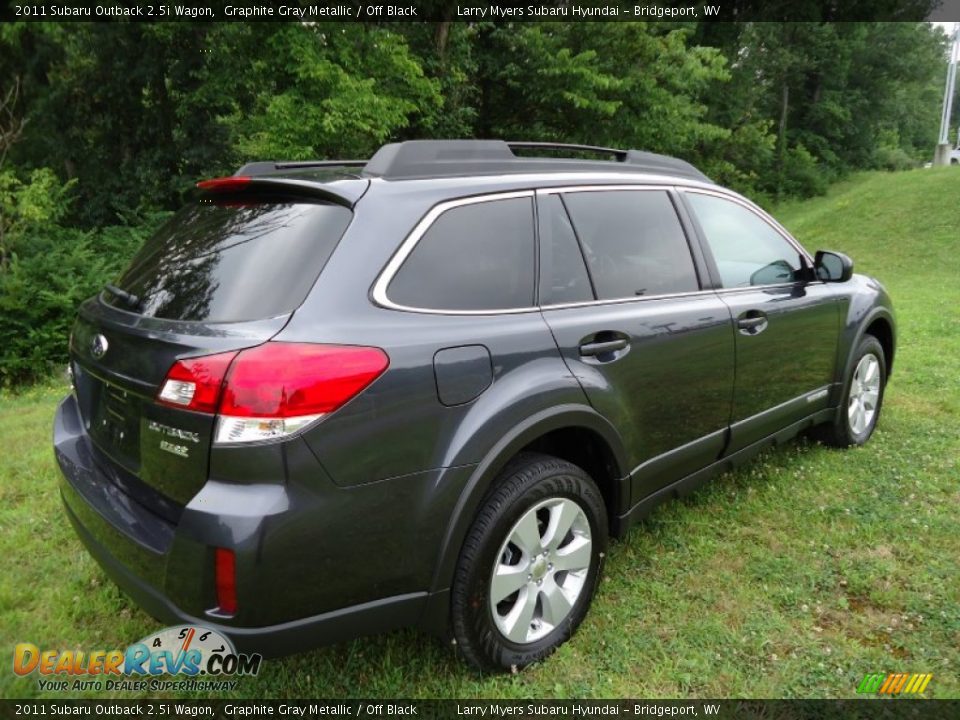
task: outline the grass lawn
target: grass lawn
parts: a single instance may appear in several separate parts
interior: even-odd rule
[[[610,550],[606,573],[590,614],[575,638],[549,660],[518,675],[480,677],[460,663],[440,643],[410,630],[369,638],[266,663],[259,677],[240,682],[238,697],[773,697],[851,697],[866,672],[933,672],[926,696],[960,698],[960,204],[960,169],[862,175],[835,187],[828,196],[783,207],[776,214],[810,249],[826,248],[849,252],[859,270],[879,277],[891,291],[899,316],[899,348],[880,426],[867,447],[840,453],[803,440],[769,453],[738,472],[721,478],[689,499],[666,506]],[[0,569],[0,650],[7,658],[0,673],[0,697],[40,696],[35,675],[17,679],[9,669],[14,643],[29,641],[43,648],[121,649],[159,626],[120,593],[82,548],[61,512],[49,435],[55,404],[66,388],[55,383],[0,397]]]

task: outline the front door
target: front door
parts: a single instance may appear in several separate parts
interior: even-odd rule
[[[736,378],[731,420],[730,454],[827,406],[830,386],[834,381],[841,315],[833,286],[807,280],[800,256],[812,263],[796,242],[749,205],[731,197],[691,190],[683,193],[701,233],[707,252],[707,261],[723,288],[717,291],[730,310],[736,337]]]

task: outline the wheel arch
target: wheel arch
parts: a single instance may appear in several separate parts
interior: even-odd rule
[[[842,400],[847,395],[853,367],[852,366],[857,349],[865,335],[870,334],[877,338],[884,350],[887,379],[890,376],[896,341],[896,325],[891,311],[886,306],[874,306],[855,322],[849,321],[847,327],[846,340],[839,350],[843,362],[838,362],[835,399],[837,418],[843,410]],[[883,338],[877,336],[883,334]]]
[[[841,379],[845,392],[856,350],[865,335],[870,334],[877,338],[884,350],[888,378],[891,372],[896,343],[896,325],[892,314],[886,307],[876,306],[862,316],[856,324],[856,330],[846,350],[844,361],[841,367],[842,372]]]
[[[895,354],[895,337],[892,322],[880,312],[875,317],[866,324],[865,328],[858,338],[856,343],[859,343],[863,335],[868,334],[876,337],[884,351],[887,379],[892,373]]]
[[[578,464],[591,476],[601,489],[609,517],[623,511],[621,506],[630,496],[623,486],[629,477],[623,443],[616,429],[593,409],[582,405],[562,405],[538,413],[510,429],[476,466],[454,506],[442,543],[431,586],[432,593],[448,588],[464,541],[477,512],[493,486],[501,470],[518,454],[525,451],[545,452]]]

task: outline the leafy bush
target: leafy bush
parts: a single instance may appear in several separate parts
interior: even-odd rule
[[[765,121],[756,121],[737,126],[724,137],[704,146],[700,156],[695,158],[696,164],[715,181],[738,191],[763,204],[770,200],[769,188],[764,189],[762,180],[770,175],[774,159],[776,137],[772,131],[772,123]]]
[[[68,336],[79,305],[117,275],[151,228],[110,227],[98,234],[51,225],[34,229],[0,272],[0,384],[5,386],[38,380],[66,361]]]
[[[50,372],[53,365],[66,357],[66,340],[77,306],[96,286],[106,273],[103,261],[91,250],[89,240],[83,233],[53,226],[32,232],[27,241],[26,253],[13,254],[0,276],[0,379],[4,385],[34,380]]]
[[[913,169],[921,164],[901,147],[885,147],[877,148],[874,159],[875,166],[879,169],[891,171],[897,171]]]
[[[830,178],[827,171],[807,149],[800,143],[788,149],[783,160],[782,172],[779,178],[778,195],[787,197],[792,196],[806,198],[824,194],[830,182]]]
[[[49,170],[37,170],[23,183],[8,173],[0,175],[0,225],[3,229],[3,254],[0,266],[0,385],[7,386],[39,379],[66,361],[68,336],[79,305],[118,273],[147,234],[152,231],[160,217],[147,218],[140,227],[110,227],[96,233],[63,227],[57,222],[68,206],[69,185],[61,185]]]

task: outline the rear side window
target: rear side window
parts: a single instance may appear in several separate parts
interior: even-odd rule
[[[392,303],[415,308],[450,310],[496,310],[531,307],[534,302],[534,277],[535,253],[532,198],[525,197],[475,203],[450,209],[440,215],[421,238],[388,286],[387,294]]]
[[[289,313],[302,303],[352,218],[351,211],[338,205],[294,202],[236,202],[196,203],[179,211],[147,241],[115,285],[135,298],[119,298],[106,290],[105,297],[112,305],[150,317],[189,321],[222,322],[263,319]]]
[[[584,192],[565,194],[564,199],[583,250],[599,299],[612,299],[697,291],[699,285],[692,257],[683,230],[668,194],[664,191],[627,191]]]

